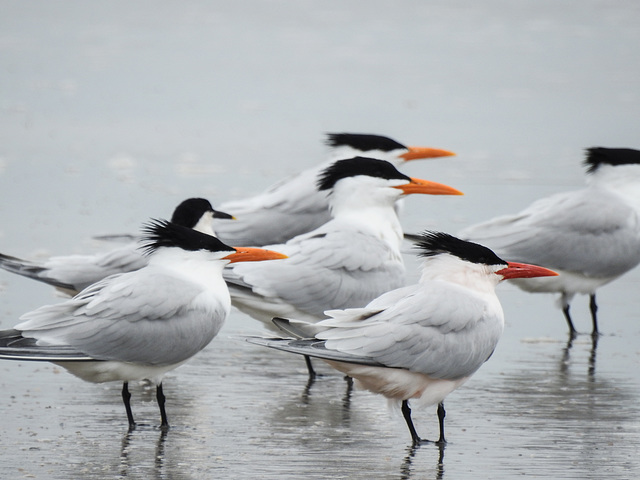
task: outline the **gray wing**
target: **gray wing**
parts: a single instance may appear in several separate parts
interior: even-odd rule
[[[293,353],[324,359],[373,366],[384,367],[385,365],[378,363],[375,359],[368,357],[359,357],[327,349],[324,341],[313,339],[298,339],[268,338],[249,336],[242,337],[246,341],[253,344],[265,346],[276,349]]]
[[[318,322],[317,327],[326,329],[315,335],[317,339],[325,340],[327,349],[359,357],[371,358],[388,367],[402,368],[421,373],[437,378],[456,379],[471,375],[491,356],[502,333],[503,326],[502,311],[496,298],[494,303],[488,303],[488,299],[463,287],[439,281],[432,281],[402,289],[402,298],[398,299],[398,291],[386,294],[365,308],[348,310],[340,315],[335,312],[326,312],[335,318]]]
[[[230,272],[225,268],[224,279],[228,282],[233,303],[242,302],[247,295],[267,303],[282,303],[292,305],[298,309],[318,318],[325,318],[323,312],[328,309],[335,309],[366,305],[370,301],[385,292],[403,285],[405,280],[405,270],[401,256],[395,255],[383,241],[349,226],[333,228],[328,224],[311,233],[298,237],[284,245],[268,246],[289,255],[287,259],[277,262],[263,262],[236,264]]]
[[[468,228],[459,233],[461,237],[488,246],[506,260],[538,264],[554,269],[581,273],[593,277],[608,277],[622,274],[640,262],[640,220],[636,211],[615,195],[602,189],[590,188],[583,190],[554,195],[537,201],[519,214],[500,217]]]
[[[17,274],[23,275],[59,288],[77,292],[111,275],[118,273],[123,273],[140,269],[147,264],[147,260],[139,249],[139,244],[134,242],[108,252],[92,255],[82,255],[54,256],[42,263],[33,262],[3,255],[0,256],[0,267]]]
[[[404,369],[428,375],[435,378],[452,379],[464,378],[474,373],[492,354],[502,333],[503,326],[502,311],[496,298],[494,303],[489,303],[487,298],[458,286],[437,281],[431,281],[390,292],[380,297],[366,307],[327,312],[332,318],[310,325],[302,321],[279,319],[273,319],[277,326],[298,338],[294,339],[261,339],[251,338],[250,342],[295,353],[344,362]],[[314,338],[299,338],[308,332],[314,332]]]
[[[327,193],[318,191],[315,185],[319,171],[326,165],[322,164],[288,178],[275,185],[261,194],[244,199],[227,202],[220,205],[220,209],[232,213],[237,220],[232,222],[214,220],[214,229],[221,240],[229,245],[240,246],[260,246],[283,243],[296,236],[313,230],[331,219],[328,208]]]
[[[79,291],[113,274],[135,271],[145,266],[148,262],[139,247],[140,243],[134,242],[107,252],[91,255],[79,255],[52,257],[44,265],[48,270],[46,277],[50,279],[56,279],[65,283],[71,284]]]
[[[45,283],[55,287],[72,291],[76,290],[74,285],[62,281],[54,278],[47,278],[48,269],[41,264],[11,256],[0,254],[0,268],[10,272]]]
[[[75,297],[60,304],[45,306],[21,316],[22,322],[15,326],[24,336],[37,339],[39,345],[57,345],[68,346],[97,360],[114,360],[155,365],[176,363],[187,359],[205,347],[217,333],[228,312],[222,304],[212,309],[203,309],[193,305],[193,301],[203,292],[200,287],[166,274],[160,269],[147,268],[136,272],[112,276],[86,289]]]
[[[5,359],[25,361],[88,361],[93,359],[71,347],[67,346],[46,346],[38,345],[36,339],[23,337],[20,331],[13,329],[9,330],[0,331],[0,358]]]

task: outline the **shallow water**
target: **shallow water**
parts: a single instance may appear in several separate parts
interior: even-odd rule
[[[176,204],[189,196],[205,196],[215,203],[247,195],[323,157],[322,134],[331,130],[384,133],[404,142],[453,149],[459,156],[406,166],[407,174],[447,183],[466,192],[463,198],[407,198],[402,219],[407,231],[435,228],[454,233],[470,223],[521,208],[540,196],[582,186],[582,149],[593,145],[638,147],[637,117],[640,107],[640,65],[637,60],[639,7],[633,2],[566,1],[482,2],[408,2],[401,4],[385,2],[215,2],[170,2],[48,3],[0,2],[7,13],[0,18],[0,136],[0,252],[31,258],[95,251],[109,247],[90,238],[96,234],[134,232],[148,217],[168,217]],[[359,390],[350,392],[341,376],[320,364],[324,376],[308,386],[302,360],[231,339],[232,334],[264,334],[259,324],[234,311],[220,335],[196,359],[167,376],[164,386],[171,429],[161,433],[154,389],[132,385],[134,415],[143,426],[128,434],[118,385],[87,385],[51,364],[0,363],[0,434],[1,478],[312,478],[637,478],[640,474],[640,367],[638,271],[634,271],[598,292],[602,335],[595,346],[587,334],[567,345],[566,325],[550,296],[526,294],[507,284],[498,287],[508,323],[495,355],[469,382],[446,399],[448,445],[442,450],[431,444],[412,450],[402,416],[389,412],[384,399]],[[12,326],[23,312],[59,300],[48,287],[0,272],[0,329]],[[435,410],[413,411],[417,429],[426,438],[437,437]],[[578,297],[573,310],[579,331],[591,330],[586,299]]]

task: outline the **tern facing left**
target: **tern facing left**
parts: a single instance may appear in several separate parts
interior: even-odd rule
[[[0,332],[0,358],[16,360],[48,361],[61,366],[85,381],[99,383],[113,381],[123,381],[122,395],[131,429],[136,427],[130,406],[129,381],[148,380],[155,384],[163,427],[168,427],[162,383],[163,374],[178,367],[209,344],[219,331],[230,311],[230,297],[221,272],[226,263],[286,258],[281,254],[267,250],[229,247],[215,237],[166,221],[152,221],[145,228],[149,264],[139,270],[110,276],[87,288],[71,299],[59,304],[45,306],[23,315],[14,329]]]
[[[365,307],[325,312],[332,318],[314,324],[275,318],[274,323],[298,339],[271,339],[247,337],[249,342],[299,354],[320,358],[355,380],[357,386],[385,396],[393,403],[400,405],[414,445],[424,442],[418,435],[412,421],[409,401],[414,401],[420,406],[438,405],[440,436],[438,442],[445,443],[443,402],[446,396],[467,381],[492,354],[502,333],[504,324],[503,311],[494,289],[504,279],[552,276],[556,273],[541,267],[504,261],[487,248],[443,233],[425,232],[417,245],[424,260],[420,283],[384,293]]]

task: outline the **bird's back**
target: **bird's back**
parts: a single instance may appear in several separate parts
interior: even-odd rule
[[[602,188],[590,188],[577,191],[557,194],[537,201],[518,214],[503,216],[471,227],[462,231],[459,236],[490,247],[504,259],[543,265],[552,269],[597,278],[614,278],[626,272],[640,263],[640,219],[636,210],[614,193]]]
[[[236,246],[260,246],[284,243],[293,237],[312,230],[326,223],[330,218],[326,193],[318,191],[316,185],[317,175],[327,164],[322,164],[285,179],[260,194],[246,198],[223,203],[219,208],[234,215],[236,221],[215,221],[215,230],[219,238],[225,243]]]
[[[162,364],[174,364],[188,359],[207,345],[219,331],[228,311],[228,305],[213,298],[200,285],[185,281],[159,267],[150,266],[142,270],[109,277],[83,291],[74,298],[60,304],[45,306],[21,316],[22,322],[15,327],[26,336],[38,339],[42,344],[67,345],[98,360],[112,360],[153,365]]]
[[[343,225],[338,228],[331,228],[333,222],[308,234],[302,235],[283,245],[274,245],[268,247],[286,254],[290,257],[282,261],[235,265],[231,271],[225,269],[224,278],[228,281],[233,304],[241,308],[250,304],[254,310],[263,304],[264,320],[270,321],[271,316],[291,316],[301,312],[316,319],[325,318],[324,310],[363,306],[381,294],[405,284],[405,268],[401,258],[385,242],[354,226]],[[277,305],[292,305],[297,311],[281,310]]]

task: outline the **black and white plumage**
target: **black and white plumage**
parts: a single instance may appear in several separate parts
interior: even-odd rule
[[[144,240],[149,262],[139,270],[110,276],[86,288],[74,297],[59,304],[44,306],[23,315],[13,329],[0,332],[0,358],[16,360],[50,361],[63,367],[73,374],[89,382],[123,381],[123,396],[130,427],[135,426],[129,403],[128,382],[146,379],[156,384],[163,426],[168,426],[162,391],[162,379],[165,373],[181,365],[205,347],[218,333],[230,311],[229,293],[221,273],[226,263],[284,258],[281,254],[261,249],[229,247],[213,236],[166,221],[153,221],[146,226]]]
[[[328,134],[327,144],[332,151],[327,161],[284,179],[260,194],[248,198],[224,202],[219,208],[234,214],[238,220],[234,222],[215,222],[215,229],[219,237],[228,244],[237,245],[254,245],[258,246],[283,243],[296,236],[314,230],[331,219],[326,196],[315,188],[318,174],[337,160],[360,156],[385,160],[397,167],[410,160],[425,158],[432,158],[455,155],[450,151],[426,147],[408,147],[387,137],[378,135],[343,133]]]
[[[596,290],[627,272],[640,263],[640,151],[626,148],[608,148],[599,147],[588,149],[585,164],[587,168],[587,187],[581,190],[561,193],[540,199],[518,214],[502,216],[467,228],[460,232],[461,237],[488,245],[505,259],[545,265],[557,271],[559,276],[552,278],[528,279],[515,282],[520,288],[530,292],[559,293],[561,306],[572,338],[576,333],[569,311],[571,301],[576,294],[589,294],[594,336],[598,334]]]
[[[385,293],[362,308],[328,311],[329,319],[313,324],[298,320],[274,319],[276,324],[296,339],[275,339],[247,337],[247,341],[277,349],[323,359],[336,369],[353,378],[358,386],[387,397],[392,402],[400,405],[415,445],[422,442],[413,425],[409,401],[421,406],[439,405],[440,442],[445,443],[443,399],[470,378],[492,354],[502,333],[504,324],[503,311],[494,289],[502,279],[555,275],[552,271],[541,267],[504,261],[487,248],[442,233],[425,232],[417,246],[424,261],[419,283]]]
[[[0,268],[56,287],[60,292],[70,296],[74,295],[85,288],[112,274],[134,271],[146,265],[148,259],[141,253],[139,239],[135,239],[118,248],[109,251],[91,255],[78,255],[54,256],[42,262],[30,261],[6,255],[0,253]],[[213,218],[226,219],[232,219],[231,215],[213,209],[208,200],[201,198],[190,198],[180,203],[173,212],[171,221],[176,224],[191,228],[210,235],[215,235],[213,228]]]
[[[362,157],[335,161],[317,176],[317,189],[328,195],[332,219],[317,229],[298,236],[282,244],[269,245],[268,247],[286,254],[288,258],[280,262],[238,265],[225,269],[223,275],[229,286],[233,306],[272,327],[271,318],[277,315],[315,321],[325,318],[324,310],[363,306],[381,294],[405,284],[405,267],[400,249],[403,233],[394,205],[399,198],[412,193],[460,195],[459,191],[445,185],[408,177],[386,161]]]

